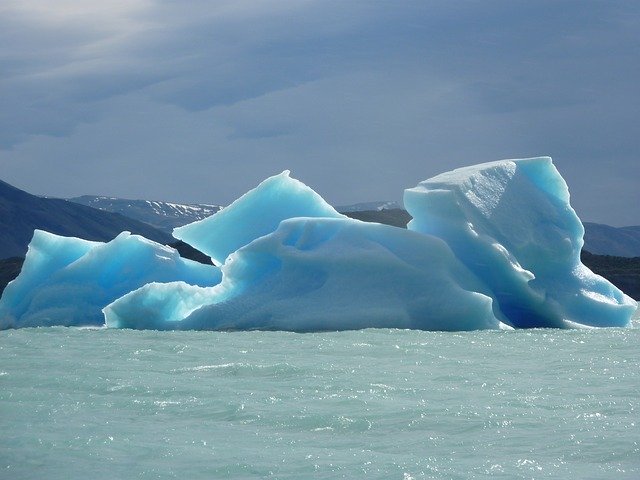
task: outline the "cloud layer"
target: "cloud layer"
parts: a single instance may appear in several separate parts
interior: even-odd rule
[[[640,224],[637,212],[640,144],[636,130],[640,93],[640,4],[633,2],[571,1],[495,2],[381,2],[281,1],[177,2],[142,0],[91,2],[4,1],[0,11],[0,165],[3,180],[36,193],[63,196],[94,194],[200,202],[227,203],[263,178],[287,168],[336,204],[383,199],[399,199],[403,189],[442,171],[462,165],[496,159],[551,154],[571,187],[573,204],[584,219],[614,224]]]

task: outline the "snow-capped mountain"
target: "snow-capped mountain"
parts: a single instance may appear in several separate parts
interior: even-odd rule
[[[222,207],[217,205],[201,204],[181,204],[159,201],[125,199],[110,197],[87,195],[68,199],[69,201],[106,211],[118,213],[149,224],[170,234],[174,228],[205,218],[219,211]]]

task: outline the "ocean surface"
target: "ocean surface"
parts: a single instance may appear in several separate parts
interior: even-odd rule
[[[452,333],[376,329],[333,333],[297,334],[282,332],[170,332],[43,328],[0,332],[0,479],[120,479],[311,478],[414,479],[523,478],[640,479],[640,329],[637,316],[634,329],[495,331]]]

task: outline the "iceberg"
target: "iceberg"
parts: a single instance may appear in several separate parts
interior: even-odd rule
[[[494,312],[492,295],[465,266],[457,260],[447,245],[438,238],[394,227],[344,218],[295,218],[282,221],[276,231],[257,239],[233,253],[222,267],[223,281],[213,288],[201,289],[178,283],[170,285],[148,285],[117,300],[104,309],[107,326],[122,328],[222,330],[265,330],[314,331],[356,329],[374,327],[438,330],[466,330],[500,328],[502,324]]]
[[[6,287],[0,300],[0,329],[41,326],[104,326],[103,307],[125,294],[152,281],[167,282],[180,280],[203,286],[216,285],[221,279],[221,271],[213,265],[206,265],[180,258],[176,250],[125,231],[108,243],[96,242],[59,236],[36,229],[28,250],[20,275]]]
[[[290,177],[289,169],[280,174],[268,178],[228,206],[211,216],[173,230],[174,237],[185,242],[209,256],[219,265],[232,253],[253,240],[275,231],[281,221],[289,218],[300,217],[315,217],[344,218],[318,194],[302,182]]]
[[[552,327],[556,328],[628,326],[637,303],[580,262],[584,230],[569,201],[569,189],[549,157],[489,162],[459,169],[428,179],[405,191],[405,206],[413,218],[406,229],[355,220],[342,216],[309,187],[290,177],[288,171],[271,177],[213,216],[174,230],[175,236],[206,253],[222,266],[202,265],[180,258],[175,250],[125,232],[107,244],[35,232],[21,275],[6,288],[0,301],[0,328],[60,325],[105,325],[112,328],[174,330],[287,330],[300,332],[384,327],[433,330],[459,330]]]
[[[413,218],[407,227],[411,230],[439,237],[449,245],[457,257],[489,287],[509,324],[515,328],[589,326],[628,326],[637,304],[606,280],[590,271],[579,259],[583,242],[584,228],[570,204],[568,187],[548,156],[526,159],[497,161],[459,169],[439,175],[405,191],[404,200],[406,208]]]

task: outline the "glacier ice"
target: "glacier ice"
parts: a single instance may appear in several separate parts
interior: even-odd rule
[[[169,325],[182,320],[192,312],[205,305],[210,304],[216,293],[215,287],[202,287],[181,281],[164,283],[152,282],[128,293],[106,306],[103,310],[106,326],[112,328],[161,329],[170,329]]]
[[[579,259],[583,242],[584,228],[570,204],[568,187],[549,157],[527,159],[498,161],[459,169],[439,175],[405,191],[404,200],[406,209],[413,217],[407,228],[443,239],[461,261],[483,281],[493,293],[502,312],[513,327],[565,327],[577,324],[589,326],[627,326],[637,304],[606,280],[590,271]]]
[[[276,231],[261,237],[235,252],[222,267],[223,281],[217,286],[207,289],[190,289],[183,284],[146,286],[119,299],[104,309],[107,326],[126,328],[187,329],[262,329],[304,331],[336,330],[380,327],[443,330],[465,330],[501,327],[494,314],[491,294],[455,257],[446,244],[437,238],[395,227],[343,218],[293,218],[281,222]],[[198,295],[203,304],[198,309],[193,300]],[[169,302],[163,301],[168,296],[174,299]]]
[[[627,326],[638,304],[603,278],[593,273],[579,261],[584,229],[570,205],[568,187],[548,157],[530,159],[507,160],[468,167],[441,174],[405,191],[404,202],[413,219],[407,229],[357,221],[339,214],[309,187],[289,177],[288,170],[267,180],[213,216],[175,230],[175,236],[210,255],[221,265],[220,269],[183,260],[171,249],[127,233],[106,244],[65,238],[41,232],[35,234],[20,276],[8,286],[0,300],[0,328],[43,325],[105,324],[114,328],[189,329],[278,329],[298,331],[333,330],[380,327],[456,330],[498,328]]]
[[[289,176],[290,172],[286,170],[280,174],[270,177],[225,208],[208,218],[174,229],[173,235],[211,257],[218,264],[222,264],[229,255],[253,240],[274,231],[282,220],[297,217],[323,217],[344,218],[319,195],[303,183]]]
[[[0,300],[0,328],[61,325],[65,326],[88,325],[104,325],[102,308],[117,298],[152,281],[165,282],[181,280],[203,286],[215,285],[221,278],[221,271],[213,265],[205,265],[180,258],[176,250],[125,231],[108,243],[95,242],[55,235],[37,229],[30,244],[20,275],[6,287]]]

